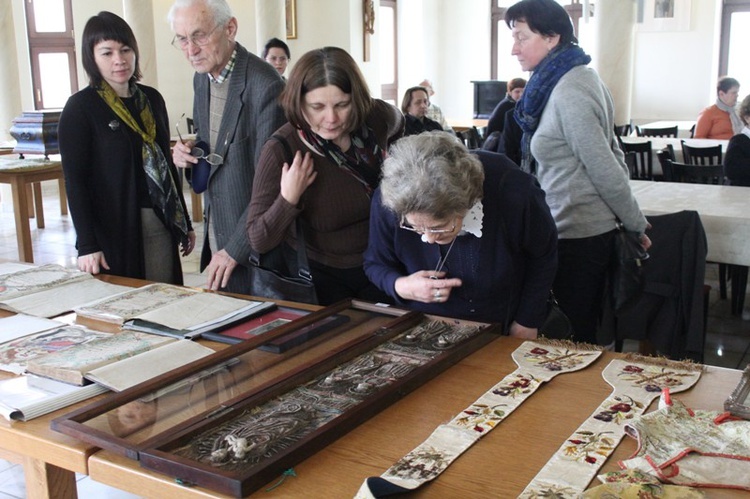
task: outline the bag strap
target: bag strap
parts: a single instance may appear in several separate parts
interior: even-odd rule
[[[295,219],[293,223],[297,239],[297,250],[298,276],[306,280],[312,282],[312,276],[310,270],[309,262],[307,257],[306,246],[302,224]],[[285,161],[290,165],[292,164],[294,157],[291,147],[285,138],[279,134],[275,133],[270,138],[275,140],[281,145],[284,150]],[[258,266],[260,261],[260,256],[257,251],[251,248],[251,262]]]

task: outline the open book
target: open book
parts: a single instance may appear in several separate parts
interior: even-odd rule
[[[123,325],[123,329],[130,329],[179,338],[196,338],[204,332],[221,328],[264,312],[277,306],[272,302],[251,301],[169,284],[157,283],[135,289],[76,308],[75,311],[79,317],[110,322]]]
[[[90,330],[81,326],[75,326],[47,319],[19,314],[4,318],[0,318],[0,370],[8,371],[17,374],[22,374],[26,369],[27,363],[33,359],[49,354],[65,350],[73,346],[109,336],[111,333]]]
[[[148,351],[175,340],[171,338],[136,332],[121,332],[58,352],[39,357],[28,362],[26,372],[76,385],[81,385],[85,383],[84,375],[95,368]]]
[[[9,420],[26,421],[60,409],[108,391],[105,387],[94,384],[86,386],[76,386],[49,379],[38,378],[27,375],[0,380],[0,415]]]
[[[18,313],[22,313],[39,317],[52,317],[69,311],[80,305],[120,293],[131,288],[105,282],[94,278],[91,274],[53,264],[38,266],[10,263],[0,264],[0,308]]]

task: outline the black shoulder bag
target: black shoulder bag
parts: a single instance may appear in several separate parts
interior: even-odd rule
[[[297,240],[297,250],[295,251],[283,242],[270,251],[261,255],[251,247],[250,263],[251,267],[251,294],[256,296],[312,304],[317,304],[318,300],[310,269],[306,252],[306,246],[302,224],[295,220],[294,224]],[[282,136],[275,134],[271,137],[281,144],[284,149],[288,164],[292,165],[293,157],[291,149],[287,141]]]

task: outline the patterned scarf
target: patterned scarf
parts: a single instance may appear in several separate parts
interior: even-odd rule
[[[717,96],[716,102],[716,106],[721,110],[729,114],[732,127],[733,131],[733,134],[737,134],[741,132],[744,126],[743,122],[738,115],[735,108],[727,105],[723,102]]]
[[[351,149],[347,152],[342,151],[333,141],[325,139],[309,130],[300,130],[301,135],[307,142],[315,147],[317,151],[323,154],[354,177],[364,188],[369,198],[379,182],[381,166],[385,156],[384,152],[377,143],[374,132],[370,128],[363,124],[359,130],[350,134],[351,144]]]
[[[562,76],[575,67],[588,64],[592,59],[577,45],[569,44],[564,46],[559,45],[548,54],[536,67],[524,90],[523,94],[515,106],[514,117],[519,124],[523,131],[522,146],[522,169],[530,173],[533,160],[530,151],[530,145],[531,139],[538,126],[540,118],[552,91]]]
[[[164,216],[167,226],[174,235],[183,243],[187,242],[187,225],[186,216],[180,201],[176,184],[170,172],[168,163],[161,149],[155,142],[156,134],[156,124],[146,94],[135,84],[131,84],[130,90],[139,111],[140,119],[147,131],[143,131],[121,99],[107,82],[103,80],[97,91],[99,95],[122,121],[142,138],[142,162],[147,179],[147,183],[150,197],[154,205]]]

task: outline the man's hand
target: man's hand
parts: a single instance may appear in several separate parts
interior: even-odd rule
[[[206,269],[207,277],[207,288],[215,291],[226,287],[233,271],[238,263],[223,249],[213,254],[210,262]]]
[[[193,165],[198,163],[198,158],[191,155],[191,151],[195,143],[195,142],[191,140],[184,143],[178,142],[172,147],[172,156],[175,166],[182,168],[192,167]]]
[[[78,257],[77,264],[79,270],[95,275],[100,273],[101,268],[109,270],[110,268],[102,251],[97,252]]]
[[[181,243],[181,253],[183,257],[188,256],[192,252],[195,247],[196,235],[195,231],[189,231],[187,235],[187,239],[186,243]]]

